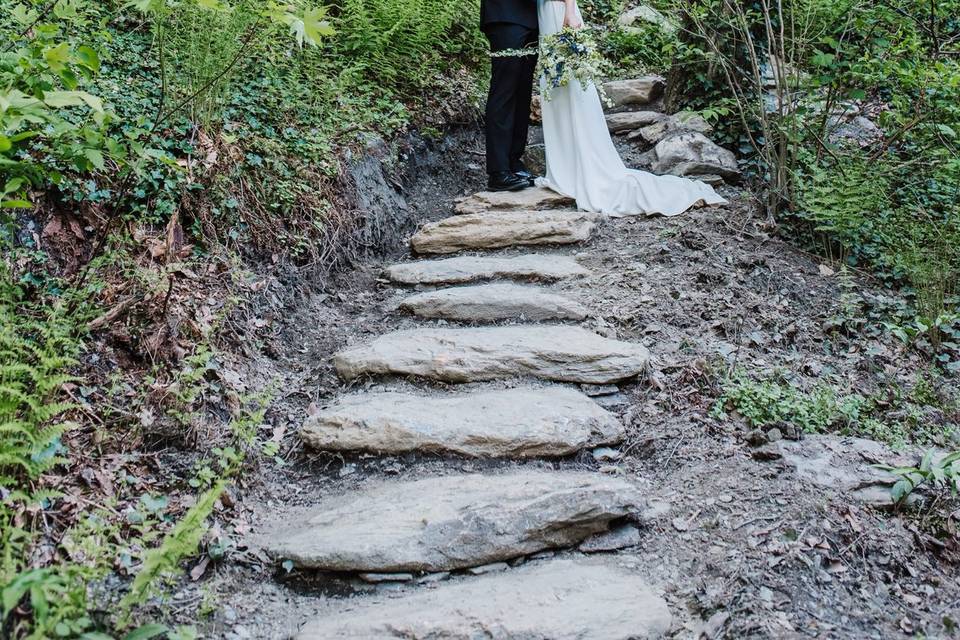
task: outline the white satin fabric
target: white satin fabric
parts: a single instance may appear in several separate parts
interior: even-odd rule
[[[596,88],[591,84],[585,89],[574,79],[568,86],[552,89],[551,100],[542,102],[542,114],[546,161],[546,177],[537,179],[537,184],[575,199],[579,209],[617,217],[648,214],[677,215],[696,205],[726,203],[724,199],[705,183],[675,176],[660,176],[627,168],[621,160],[608,131],[601,102]],[[550,35],[563,29],[564,3],[556,0],[538,0],[539,27],[541,35]]]

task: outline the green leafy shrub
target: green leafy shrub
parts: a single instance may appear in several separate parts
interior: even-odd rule
[[[960,494],[960,451],[938,456],[934,450],[930,450],[925,453],[919,467],[897,467],[886,465],[875,465],[880,469],[899,476],[899,480],[895,483],[891,490],[891,497],[896,503],[901,504],[920,486],[927,485],[938,491],[948,490],[955,496]]]
[[[661,72],[668,67],[676,49],[676,38],[656,25],[647,23],[639,23],[636,27],[630,30],[622,28],[615,29],[605,35],[601,43],[601,50],[606,57],[615,63],[622,75],[631,75],[652,72]]]
[[[955,418],[960,414],[960,405],[956,399],[947,402],[928,392],[928,381],[921,379],[909,394],[893,387],[885,394],[862,395],[857,393],[841,394],[827,384],[819,384],[808,390],[801,389],[780,375],[756,379],[743,371],[738,371],[722,383],[722,394],[713,408],[712,416],[723,419],[734,410],[752,427],[760,428],[787,423],[806,433],[834,432],[880,440],[896,446],[912,443],[923,444],[944,444],[959,427],[956,423],[936,423],[943,417],[942,410]]]

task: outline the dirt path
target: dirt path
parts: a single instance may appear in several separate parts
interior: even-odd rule
[[[434,228],[431,251],[456,237],[457,255],[505,258],[464,287],[494,280],[538,288],[504,306],[504,295],[430,299],[444,284],[409,286],[387,280],[383,269],[396,261],[368,264],[342,276],[328,294],[314,295],[284,320],[274,360],[245,363],[252,378],[279,380],[284,395],[269,417],[283,438],[288,467],[265,468],[243,488],[227,536],[238,545],[205,585],[186,587],[176,600],[185,609],[219,600],[205,629],[215,638],[311,637],[526,637],[889,638],[919,633],[948,638],[950,621],[960,619],[955,569],[919,547],[924,537],[906,522],[874,507],[860,493],[865,465],[888,452],[838,437],[817,436],[755,448],[746,442],[744,425],[711,417],[718,378],[740,366],[758,372],[782,367],[812,381],[826,374],[857,388],[882,384],[885,366],[897,364],[904,377],[918,367],[880,337],[870,347],[824,336],[823,323],[836,314],[839,284],[814,261],[763,233],[750,217],[747,196],[729,189],[732,205],[694,211],[675,219],[587,220],[565,213],[534,232],[522,220],[499,241],[481,227],[499,213],[480,213],[470,229]],[[523,255],[562,255],[589,273],[501,278]],[[313,441],[341,451],[304,450],[295,432],[306,423],[314,430]],[[520,238],[566,244],[481,250],[482,246],[510,244]],[[424,207],[435,213],[452,212],[449,193]],[[553,210],[563,203],[523,203],[506,209]],[[527,407],[508,393],[533,398],[561,391]],[[523,333],[523,326],[560,337],[552,341]],[[398,307],[413,294],[429,296],[404,310]],[[537,430],[521,417],[539,410]],[[465,310],[482,321],[450,319]]]

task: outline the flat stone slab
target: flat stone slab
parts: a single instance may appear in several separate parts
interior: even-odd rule
[[[595,227],[596,215],[584,212],[555,210],[557,211],[502,211],[454,216],[438,222],[427,224],[411,238],[411,247],[414,252],[424,254],[447,254],[464,250],[493,249],[514,246],[547,245],[561,245],[585,241],[590,237]]]
[[[342,600],[304,626],[297,637],[301,640],[353,639],[378,640],[420,639],[447,640],[487,639],[492,640],[652,640],[663,637],[670,630],[672,619],[666,603],[652,591],[640,575],[618,565],[614,559],[577,557],[533,563],[497,573],[445,583],[433,589],[411,592],[402,596],[377,595],[353,599],[345,612]]]
[[[638,490],[626,480],[593,473],[521,470],[497,475],[472,474],[435,477],[414,481],[382,483],[319,502],[315,511],[287,529],[270,533],[265,550],[276,560],[289,560],[301,568],[337,571],[391,573],[444,571],[485,565],[535,553],[545,549],[575,545],[594,533],[606,531],[610,522],[644,508],[644,501]]]
[[[533,187],[517,192],[481,192],[459,199],[455,204],[454,211],[459,214],[468,214],[484,212],[493,210],[542,209],[551,209],[573,205],[575,200],[543,187]]]
[[[632,378],[643,372],[649,360],[649,352],[641,345],[608,339],[581,328],[569,326],[520,325],[514,326],[466,328],[425,328],[397,331],[334,354],[334,364],[340,376],[347,380],[363,375],[408,375],[458,383],[522,376],[567,382],[605,384]]]
[[[425,397],[411,394],[391,392],[360,394],[340,398],[330,407],[309,418],[301,429],[301,437],[308,446],[324,450],[353,451],[359,450],[390,454],[400,454],[412,451],[454,453],[467,456],[519,458],[571,455],[584,448],[620,442],[624,435],[624,428],[618,419],[584,394],[564,387],[528,388],[518,388],[439,397]]]
[[[492,279],[539,280],[552,281],[588,275],[589,271],[576,262],[572,257],[552,254],[529,254],[514,257],[464,256],[434,260],[428,260],[392,265],[385,270],[386,276],[394,282],[410,285],[460,284]]]
[[[516,319],[533,321],[554,320],[582,320],[589,315],[588,309],[578,302],[538,287],[501,283],[449,288],[421,293],[408,297],[400,303],[399,308],[419,317],[478,322]]]
[[[779,440],[773,444],[773,449],[781,454],[785,462],[793,468],[801,481],[825,489],[843,492],[856,500],[879,507],[892,506],[891,490],[898,477],[891,473],[875,468],[874,464],[897,466],[919,466],[919,455],[911,456],[903,452],[895,452],[884,444],[867,439],[826,435],[809,435],[798,441]]]
[[[608,129],[611,133],[615,133],[634,130],[654,124],[669,117],[661,112],[647,111],[632,111],[610,114],[606,115],[606,121]]]

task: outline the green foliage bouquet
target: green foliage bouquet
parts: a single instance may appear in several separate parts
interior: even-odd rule
[[[602,101],[608,104],[612,103],[605,94],[601,80],[608,70],[609,64],[601,54],[591,31],[586,29],[574,29],[567,27],[559,32],[542,37],[540,42],[537,75],[542,78],[541,91],[544,100],[550,100],[554,89],[568,86],[571,80],[576,80],[583,90],[588,90],[591,85],[595,86]]]
[[[539,55],[536,76],[542,79],[541,88],[542,99],[550,101],[554,89],[568,86],[572,80],[576,80],[585,92],[591,86],[595,86],[602,101],[611,106],[611,102],[605,94],[601,81],[609,70],[609,64],[599,50],[592,32],[586,29],[575,29],[566,27],[559,32],[541,37],[538,49],[511,49],[492,53],[491,57],[515,57],[533,55]]]

